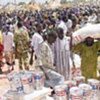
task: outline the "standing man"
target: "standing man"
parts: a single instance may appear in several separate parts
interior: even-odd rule
[[[53,53],[50,47],[56,40],[57,36],[56,32],[54,31],[52,31],[47,34],[47,38],[46,38],[44,42],[43,40],[43,42],[39,44],[39,53],[37,57],[37,63],[38,61],[37,65],[38,64],[37,66],[48,67],[46,68],[50,67],[48,68],[53,67]]]
[[[14,48],[13,50],[14,46],[14,35],[10,30],[10,26],[6,26],[6,30],[7,31],[3,32],[3,39],[4,51],[4,55],[6,60],[7,66],[8,64],[11,68],[12,67],[13,70],[14,59],[14,55],[13,57],[14,50],[13,52]]]
[[[35,54],[36,57],[38,54],[38,48],[39,44],[43,42],[43,37],[41,36],[42,32],[42,25],[41,24],[38,24],[37,23],[36,28],[34,35],[32,36],[31,45],[33,50]]]
[[[20,69],[27,69],[28,71],[29,68],[28,63],[28,59],[27,61],[28,57],[29,43],[29,35],[26,28],[22,26],[24,25],[20,22],[18,22],[17,26],[17,30],[15,30],[14,38],[15,46],[15,56],[18,60],[19,58],[19,63]],[[21,65],[24,64],[24,67]]]
[[[60,27],[57,31],[58,37],[54,45],[54,59],[55,63],[54,63],[56,67],[56,71],[65,77],[65,80],[68,80],[70,77],[70,68],[69,64],[70,52],[70,38],[64,35],[63,29],[61,28]]]

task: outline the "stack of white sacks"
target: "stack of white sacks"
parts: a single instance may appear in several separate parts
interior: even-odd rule
[[[71,68],[71,72],[72,74],[71,79],[65,82],[61,85],[61,83],[59,86],[55,86],[55,96],[53,97],[56,97],[55,100],[100,100],[100,81],[99,81],[95,79],[88,79],[86,83],[85,78],[86,77],[82,76],[81,69],[81,59],[79,55],[75,54],[74,55],[74,61],[76,69],[75,67],[74,71],[74,75],[72,72],[73,72],[73,65],[71,59],[70,60],[70,66],[72,66]],[[65,94],[66,91],[66,96]],[[58,88],[59,87],[61,88]]]

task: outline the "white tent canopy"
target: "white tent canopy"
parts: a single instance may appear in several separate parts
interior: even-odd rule
[[[73,44],[77,44],[83,41],[84,41],[85,38],[89,36],[95,38],[100,38],[100,24],[88,24],[82,28],[78,30],[73,33]]]

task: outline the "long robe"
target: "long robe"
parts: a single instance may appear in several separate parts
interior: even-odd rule
[[[54,45],[54,60],[56,67],[56,71],[62,75],[64,76],[65,80],[69,79],[70,77],[70,68],[69,64],[70,52],[70,45],[69,47],[70,42],[70,38],[65,36],[64,37],[61,41],[58,37]]]
[[[11,64],[13,63],[14,59],[14,54],[12,53],[14,53],[13,49],[14,45],[14,36],[12,32],[7,32],[7,34],[5,33],[3,33],[3,41],[4,49],[4,53],[6,61],[7,62]]]
[[[99,49],[100,51],[100,41],[96,42],[91,46],[87,46],[85,43],[81,43],[73,47],[73,52],[76,53],[80,54],[81,58],[82,58],[81,65],[82,72],[83,76],[87,77],[86,78],[86,79],[91,78],[96,78],[97,77],[96,73],[97,67],[97,53]]]

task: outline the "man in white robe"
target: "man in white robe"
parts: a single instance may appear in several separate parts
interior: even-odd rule
[[[10,31],[10,27],[8,26],[6,26],[6,30],[4,31],[2,35],[3,39],[2,44],[3,42],[4,50],[4,60],[3,58],[4,61],[3,62],[5,63],[2,68],[2,71],[5,72],[9,72],[13,70],[14,70],[14,63],[15,59],[14,54],[14,34]]]
[[[69,64],[70,52],[70,38],[64,35],[63,29],[59,28],[57,32],[58,33],[58,37],[54,45],[54,60],[56,68],[56,71],[65,77],[65,80],[68,80],[70,77],[70,68]]]
[[[12,65],[14,60],[13,56],[14,50],[13,52],[14,48],[14,35],[11,31],[10,33],[9,27],[7,27],[7,31],[5,32],[3,32],[3,38],[4,52],[5,58],[7,63],[11,65]]]

